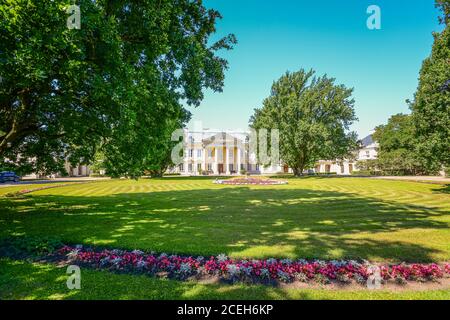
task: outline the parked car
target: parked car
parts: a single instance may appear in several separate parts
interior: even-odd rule
[[[21,176],[16,175],[15,172],[7,171],[3,171],[5,172],[0,172],[0,183],[9,182],[19,182],[21,178],[19,177]]]

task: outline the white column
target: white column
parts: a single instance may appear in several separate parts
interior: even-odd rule
[[[214,174],[218,174],[218,148],[216,147],[214,147],[214,163],[213,170]]]
[[[229,165],[229,150],[228,146],[226,146],[225,151],[224,163],[225,169],[226,174],[228,175],[230,174]]]
[[[197,157],[196,157],[197,155],[195,153],[196,150],[194,148],[194,154],[193,169],[193,174],[196,175],[198,174],[197,163]]]
[[[202,150],[203,160],[202,166],[202,170],[205,171],[207,170],[207,156],[208,150],[207,148],[203,148]]]
[[[236,170],[237,174],[240,174],[241,166],[241,151],[238,146],[237,149],[237,168]]]
[[[186,149],[184,160],[184,172],[187,176],[188,172],[189,174],[188,169],[188,163],[189,153],[189,149]]]

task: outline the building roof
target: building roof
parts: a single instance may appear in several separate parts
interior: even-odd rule
[[[372,136],[373,135],[369,135],[367,136],[361,140],[361,143],[363,147],[366,147],[371,144],[374,143]]]

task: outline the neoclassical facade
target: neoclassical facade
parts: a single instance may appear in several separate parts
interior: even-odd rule
[[[184,142],[185,140],[183,163],[178,165],[177,167],[171,168],[169,172],[175,173],[176,172],[187,175],[197,175],[206,174],[227,175],[238,174],[243,170],[252,173],[260,173],[267,170],[262,169],[256,162],[256,156],[249,151],[248,133],[244,132],[216,132],[207,130],[200,132],[191,132],[185,131]]]
[[[177,166],[169,169],[169,173],[179,173],[183,175],[202,175],[206,174],[215,175],[229,175],[238,174],[243,170],[249,173],[258,174],[292,173],[291,169],[281,161],[279,163],[268,166],[259,165],[256,160],[256,155],[250,151],[248,132],[220,132],[207,130],[196,132],[191,132],[186,130],[184,134],[184,142],[183,162]],[[347,175],[357,170],[356,165],[357,160],[376,158],[376,152],[377,144],[372,141],[371,135],[362,140],[363,147],[356,156],[355,161],[341,160],[319,160],[315,167],[307,170],[310,173],[334,173],[340,175]]]

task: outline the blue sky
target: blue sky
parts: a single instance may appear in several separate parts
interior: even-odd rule
[[[320,1],[290,0],[206,0],[205,5],[219,10],[224,18],[217,23],[216,39],[233,32],[239,41],[234,50],[220,54],[229,61],[229,68],[226,72],[225,86],[222,93],[206,92],[204,102],[197,108],[189,108],[193,115],[190,127],[197,121],[201,121],[204,128],[231,130],[247,129],[249,117],[269,94],[272,83],[287,71],[313,68],[319,73],[336,78],[337,82],[354,88],[355,108],[359,120],[352,127],[362,138],[376,126],[386,122],[390,115],[409,112],[405,99],[412,99],[417,86],[418,75],[423,59],[429,55],[433,41],[432,32],[442,30],[437,19],[438,13],[433,0],[370,0],[324,0]],[[381,8],[381,30],[370,30],[366,27],[367,7],[374,4]]]

